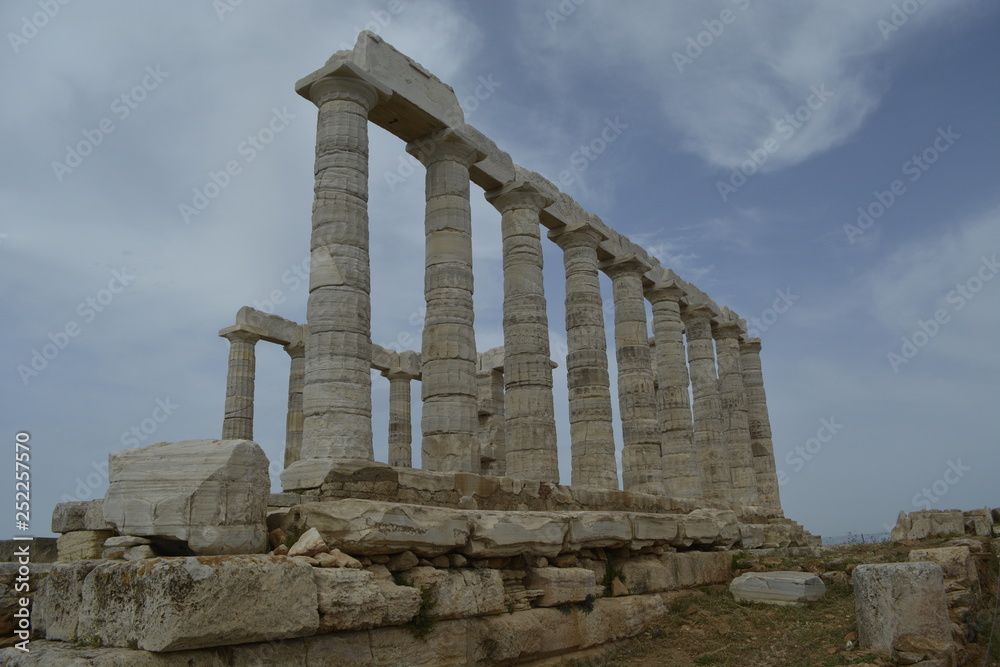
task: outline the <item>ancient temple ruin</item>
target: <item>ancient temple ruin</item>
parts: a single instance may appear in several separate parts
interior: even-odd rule
[[[619,488],[600,273],[613,281],[618,404],[623,426],[621,477],[624,491],[690,502],[698,507],[751,508],[770,517],[782,516],[760,357],[760,339],[748,337],[744,320],[675,273],[538,174],[524,168],[463,119],[463,112],[452,89],[375,35],[364,33],[353,51],[336,53],[324,67],[296,83],[296,91],[319,107],[307,325],[301,325],[244,307],[234,325],[219,332],[231,342],[223,437],[253,439],[254,345],[259,339],[283,345],[291,357],[287,439],[282,485],[287,490],[317,489],[348,460],[350,469],[373,459],[370,369],[378,369],[390,383],[389,466],[411,468],[410,394],[412,381],[419,382],[423,408],[420,432],[422,471],[497,476],[554,484],[560,482],[552,392],[552,365],[567,363],[573,486],[608,491]],[[425,316],[421,350],[399,354],[371,343],[367,201],[369,121],[396,135],[426,168]],[[503,348],[477,352],[474,328],[470,180],[483,189],[487,200],[500,211],[504,261]],[[542,278],[542,233],[563,250],[566,276],[565,316],[568,351],[566,359],[550,359],[548,318]],[[652,337],[645,302],[652,306]]]
[[[307,322],[301,324],[245,307],[220,334],[231,342],[222,439],[169,442],[113,452],[109,459],[110,488],[102,500],[59,504],[53,516],[59,561],[41,574],[33,605],[34,652],[28,657],[0,649],[2,664],[77,664],[430,665],[506,665],[559,655],[636,635],[670,613],[660,593],[730,581],[733,550],[814,546],[820,542],[781,512],[758,339],[748,337],[744,322],[537,174],[520,167],[494,143],[466,122],[453,89],[373,34],[365,31],[352,51],[338,51],[322,68],[296,83],[297,92],[319,107]],[[397,352],[372,344],[368,231],[368,122],[389,130],[426,166],[425,318],[421,350]],[[477,184],[501,214],[504,291],[502,348],[478,350],[473,323],[470,182]],[[282,493],[270,493],[269,463],[254,437],[255,345],[261,341],[282,345],[291,358]],[[543,233],[564,252],[567,358],[552,360],[542,269]],[[572,480],[559,480],[552,368],[567,364]],[[618,409],[622,422],[622,470],[618,469],[600,273],[612,280]],[[390,382],[388,413],[388,462],[373,461],[372,369]],[[423,401],[419,443],[422,467],[415,469],[410,404],[416,381]]]

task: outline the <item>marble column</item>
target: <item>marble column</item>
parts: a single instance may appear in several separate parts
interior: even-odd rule
[[[682,304],[681,313],[686,332],[688,357],[693,399],[693,438],[702,473],[703,497],[712,503],[729,504],[731,495],[731,482],[730,465],[725,447],[721,400],[716,369],[715,353],[711,328],[712,310],[706,305],[697,302]]]
[[[565,306],[568,350],[566,362],[568,387],[569,413],[572,447],[572,485],[607,489],[618,489],[618,479],[613,426],[606,338],[597,251],[598,244],[607,237],[588,223],[578,223],[549,232],[548,236],[563,249],[566,278],[566,293]]]
[[[486,193],[487,198],[502,214],[501,220],[504,291],[503,305],[506,469],[509,477],[558,483],[559,475],[552,389],[553,385],[543,275],[543,257],[540,234],[540,211],[553,202],[529,185],[517,182]]]
[[[288,408],[286,422],[286,441],[284,457],[284,468],[301,459],[303,423],[302,399],[305,365],[305,341],[298,341],[283,346],[290,357],[290,366],[288,400]]]
[[[720,395],[722,407],[724,438],[731,468],[731,500],[743,506],[755,506],[759,504],[751,448],[751,442],[748,417],[747,396],[744,384],[740,358],[739,337],[742,333],[738,320],[726,318],[713,323],[713,334],[717,351]]]
[[[661,438],[656,408],[656,399],[642,276],[652,267],[633,255],[602,262],[601,268],[612,278],[615,313],[615,339],[618,370],[618,394],[623,436],[622,464],[623,486],[626,491],[663,494]]]
[[[654,283],[645,293],[652,306],[655,362],[657,376],[662,458],[662,471],[666,496],[702,500],[703,496],[701,473],[698,456],[694,446],[689,377],[684,339],[684,326],[680,313],[680,301],[685,292],[672,281]]]
[[[254,400],[255,380],[255,346],[262,334],[240,324],[222,330],[218,334],[230,341],[225,406],[225,413],[222,431],[222,439],[253,439]]]
[[[500,477],[505,476],[506,471],[505,421],[504,408],[504,374],[502,368],[491,367],[480,362],[477,372],[479,415],[479,453],[480,467],[479,474]]]
[[[747,397],[750,436],[758,493],[761,505],[768,508],[780,510],[781,506],[766,396],[763,382],[760,357],[761,343],[760,338],[747,338],[740,342],[741,365]]]
[[[307,96],[319,109],[318,116],[309,295],[307,309],[308,337],[306,341],[303,398],[303,459],[345,458],[372,459],[371,390],[371,324],[368,210],[368,113],[377,101],[377,90],[362,79],[330,75],[311,84]]]
[[[388,462],[389,466],[412,468],[412,452],[411,448],[412,438],[411,413],[411,381],[415,379],[413,375],[400,369],[389,369],[381,373],[390,381],[389,404],[388,437]]]
[[[435,471],[479,472],[477,439],[478,419],[476,373],[476,346],[474,330],[472,248],[469,167],[484,156],[448,130],[441,130],[408,144],[406,149],[426,166],[425,251],[425,293],[426,309],[421,347],[422,402],[422,469]]]

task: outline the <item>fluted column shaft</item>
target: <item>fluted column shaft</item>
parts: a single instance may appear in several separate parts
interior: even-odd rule
[[[422,466],[425,470],[475,472],[479,470],[477,438],[478,422],[476,371],[476,346],[474,330],[472,249],[469,166],[483,156],[445,129],[412,143],[406,148],[426,166],[425,253],[425,313],[421,352],[422,398]]]
[[[690,399],[690,385],[684,340],[684,326],[680,313],[680,299],[685,295],[682,290],[672,285],[658,283],[645,292],[652,307],[658,389],[658,411],[660,419],[662,470],[666,495],[699,500],[703,498],[701,471],[693,437],[693,428]]]
[[[758,505],[757,485],[753,465],[748,417],[747,399],[740,359],[739,338],[741,332],[737,323],[724,323],[713,328],[717,351],[720,392],[723,413],[724,437],[731,467],[732,501],[742,505]]]
[[[662,465],[659,424],[656,410],[656,397],[642,279],[643,274],[651,267],[635,258],[606,262],[601,266],[612,279],[615,311],[615,334],[619,404],[623,436],[622,466],[624,490],[656,494],[663,494]]]
[[[687,348],[692,387],[694,443],[702,472],[703,495],[707,500],[718,503],[728,503],[730,499],[731,478],[729,462],[724,443],[721,399],[719,390],[711,325],[712,312],[706,307],[686,307],[681,310],[687,337]]]
[[[618,489],[618,479],[615,449],[605,327],[598,264],[597,247],[605,235],[587,224],[551,231],[549,237],[562,247],[566,277],[566,292],[565,307],[568,351],[566,361],[572,453],[572,485],[608,489]]]
[[[411,413],[411,382],[414,378],[410,374],[397,370],[391,370],[381,373],[390,381],[389,402],[388,441],[388,465],[408,468],[412,467],[412,452],[411,448],[412,438]]]
[[[309,335],[306,341],[303,398],[303,458],[372,458],[371,391],[371,327],[368,210],[368,113],[378,99],[375,88],[360,79],[332,76],[313,83],[308,96],[319,107],[315,172],[315,197],[312,220],[310,281],[307,314]]]
[[[779,487],[777,478],[770,423],[763,380],[760,355],[761,343],[759,338],[749,338],[740,343],[741,364],[747,397],[750,436],[753,455],[753,462],[760,502],[765,507],[781,510]]]
[[[255,344],[261,338],[258,334],[234,327],[219,333],[230,341],[224,420],[221,439],[253,439],[254,398],[255,382]]]
[[[552,201],[529,189],[505,188],[488,192],[486,196],[501,213],[504,289],[503,305],[506,469],[508,477],[558,482],[559,474],[552,390],[553,384],[542,268],[543,264],[539,214]]]
[[[479,437],[480,474],[502,477],[506,475],[506,459],[504,398],[504,374],[502,369],[482,367],[477,370],[477,381],[479,393],[478,401],[480,418]]]
[[[283,346],[290,357],[290,365],[288,399],[288,408],[286,422],[286,441],[284,459],[285,468],[301,459],[303,424],[302,400],[305,366],[305,346],[304,341]]]

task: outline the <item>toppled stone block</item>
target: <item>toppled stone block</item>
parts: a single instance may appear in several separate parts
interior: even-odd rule
[[[436,557],[466,544],[470,533],[470,521],[466,512],[451,509],[354,499],[308,503],[294,507],[282,520],[282,527],[287,533],[292,525],[301,528],[316,528],[327,544],[351,555],[395,554],[411,549],[417,556]]]
[[[541,512],[499,512],[470,512],[471,532],[468,543],[459,550],[465,555],[474,558],[507,557],[521,555],[531,555],[553,557],[561,552],[567,534],[569,521],[565,514]]]
[[[116,451],[110,455],[110,485],[103,504],[104,518],[123,534],[144,536],[157,540],[183,542],[195,554],[208,555],[262,553],[267,551],[266,509],[270,484],[267,458],[256,443],[246,440],[192,440],[172,443],[164,442],[145,447]]]
[[[567,603],[583,601],[587,596],[595,594],[596,582],[595,572],[590,569],[574,567],[563,568],[555,567],[531,568],[525,580],[525,588],[542,590],[544,594],[537,600],[537,605],[543,607],[552,607]]]
[[[974,559],[968,546],[958,546],[927,549],[911,550],[908,557],[910,562],[929,562],[936,563],[942,568],[943,578],[956,581],[966,585],[970,585],[978,582],[978,573]]]
[[[894,643],[905,634],[920,634],[934,641],[951,641],[951,631],[941,567],[935,563],[888,563],[890,564],[861,565],[854,569],[852,576],[859,632],[859,643],[861,647],[882,655],[890,655]]]
[[[445,570],[431,567],[416,567],[406,572],[403,578],[407,584],[422,590],[433,588],[433,598],[435,602],[433,613],[441,620],[491,615],[506,612],[503,580],[498,570],[481,569]]]
[[[378,579],[370,572],[362,569],[317,569],[313,572],[318,593],[318,610],[320,615],[318,633],[337,631],[366,629],[388,625],[398,625],[411,620],[420,608],[421,598],[418,590],[407,586],[399,586],[388,580]]]
[[[987,508],[965,511],[964,514],[964,520],[965,532],[977,536],[991,536],[993,523],[991,510]]]
[[[826,588],[821,578],[814,573],[804,572],[750,572],[735,578],[730,585],[730,591],[737,600],[753,601],[779,605],[800,604],[817,601],[824,597]]]
[[[305,556],[314,557],[318,554],[323,553],[327,553],[331,550],[315,528],[310,528],[302,534],[296,542],[289,548],[288,555],[293,557],[298,556]]]
[[[107,562],[94,568],[84,579],[79,617],[78,637],[96,640],[107,646],[138,648],[157,652],[294,638],[314,634],[318,628],[317,589],[312,568],[288,558],[263,556],[175,557],[134,562]]]
[[[58,562],[65,562],[82,560],[101,559],[105,541],[113,536],[113,532],[108,530],[96,531],[83,530],[64,533],[57,539]]]

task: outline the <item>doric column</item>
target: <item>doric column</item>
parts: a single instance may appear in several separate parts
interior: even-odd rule
[[[368,208],[368,113],[377,101],[377,88],[360,79],[332,75],[311,83],[306,94],[319,107],[315,172],[315,196],[312,221],[310,282],[307,312],[309,335],[306,341],[303,398],[304,420],[302,458],[353,458],[372,459],[370,290]]]
[[[221,439],[253,439],[255,364],[255,345],[261,337],[261,332],[244,325],[236,325],[219,331],[219,335],[230,341],[224,420]]]
[[[389,369],[381,373],[390,381],[389,404],[388,437],[388,465],[398,467],[412,468],[412,453],[411,448],[412,438],[411,415],[411,381],[415,379],[413,375],[401,369]]]
[[[302,399],[305,365],[305,340],[293,342],[283,347],[290,356],[290,365],[288,399],[288,408],[286,422],[286,441],[284,457],[284,468],[301,459],[303,423]]]
[[[618,489],[618,479],[613,427],[606,340],[597,251],[598,244],[607,237],[588,223],[578,223],[549,232],[548,236],[563,249],[566,278],[566,297],[565,304],[568,352],[566,361],[572,453],[572,485],[608,489]]]
[[[506,186],[487,192],[487,198],[502,214],[501,222],[504,283],[503,321],[504,341],[506,476],[558,483],[559,476],[552,390],[552,373],[542,269],[543,265],[539,215],[541,210],[553,202],[529,185],[517,182],[512,186]]]
[[[479,472],[477,439],[478,421],[476,374],[476,347],[474,330],[472,249],[469,166],[484,156],[448,130],[442,130],[408,144],[406,149],[426,166],[425,253],[425,294],[426,308],[421,349],[422,401],[422,469],[437,471]]]
[[[657,376],[662,458],[662,471],[666,495],[683,498],[703,499],[700,464],[694,445],[690,395],[690,386],[684,339],[684,326],[680,313],[680,300],[685,294],[673,281],[655,283],[644,292],[652,305],[655,361]]]
[[[693,438],[702,473],[703,495],[707,500],[717,503],[729,503],[731,484],[730,466],[725,447],[721,400],[716,372],[715,354],[711,329],[712,312],[708,305],[696,303],[682,304],[681,315],[685,325],[693,401]]]
[[[656,494],[663,494],[661,439],[656,407],[656,399],[643,286],[643,274],[652,267],[633,255],[602,262],[601,267],[612,279],[615,311],[615,334],[619,404],[623,436],[622,466],[624,490]]]
[[[781,506],[766,396],[763,382],[760,357],[761,343],[760,338],[747,338],[740,343],[741,364],[747,397],[750,434],[754,468],[760,502],[765,507],[780,510]]]
[[[720,394],[722,408],[724,439],[731,468],[732,501],[741,505],[758,505],[757,486],[752,459],[747,402],[740,359],[739,338],[742,332],[738,321],[734,318],[727,318],[713,323],[713,333],[717,350]]]

